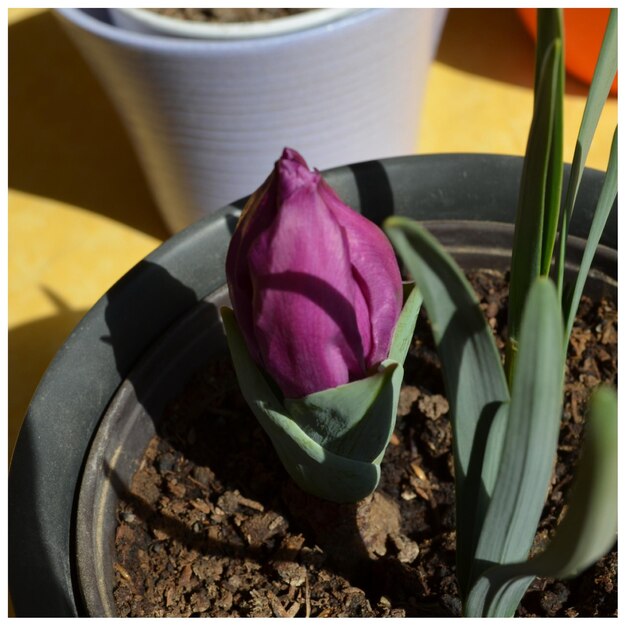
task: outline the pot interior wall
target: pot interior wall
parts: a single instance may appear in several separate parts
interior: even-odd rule
[[[114,539],[116,524],[115,513],[120,496],[126,493],[145,449],[156,431],[155,425],[166,405],[180,394],[190,376],[208,361],[225,352],[226,342],[219,315],[219,307],[229,304],[227,289],[225,285],[208,296],[177,323],[148,351],[122,383],[103,418],[93,442],[86,463],[79,495],[76,522],[77,567],[80,591],[88,614],[92,616],[115,616],[112,592]]]
[[[169,330],[140,360],[118,390],[102,420],[90,450],[83,476],[75,522],[76,526],[77,570],[82,597],[89,616],[114,616],[113,581],[114,544],[116,525],[116,511],[120,497],[129,491],[130,483],[166,405],[178,395],[192,375],[210,360],[226,351],[226,343],[219,315],[219,307],[228,304],[227,287],[223,286],[207,297]],[[505,270],[509,267],[513,229],[511,225],[489,222],[454,221],[424,222],[425,226],[444,244],[466,270],[486,268]],[[595,269],[588,282],[587,292],[594,297],[616,296],[616,251],[601,246],[596,256]],[[568,272],[571,277],[577,270],[577,262],[582,252],[583,241],[570,237],[568,252]]]

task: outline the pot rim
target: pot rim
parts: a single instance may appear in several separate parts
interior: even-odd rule
[[[313,9],[304,13],[285,16],[262,21],[225,23],[215,22],[202,22],[186,21],[182,19],[155,13],[147,9],[118,7],[108,11],[118,13],[145,32],[164,36],[216,40],[244,39],[275,36],[279,36],[321,26],[364,10],[355,8],[325,8]]]
[[[310,40],[323,39],[336,33],[342,36],[348,36],[352,28],[357,28],[363,23],[377,16],[400,10],[391,8],[369,8],[337,16],[331,21],[301,29],[269,36],[242,38],[214,39],[183,37],[173,37],[165,34],[140,32],[122,28],[111,23],[109,15],[100,16],[101,9],[55,8],[54,12],[63,19],[95,36],[115,43],[124,47],[170,53],[209,54],[221,55],[225,52],[244,52],[251,49],[257,51],[260,47],[277,48],[292,44],[303,44]]]
[[[56,355],[41,380],[28,409],[15,447],[9,477],[9,555],[10,587],[16,614],[34,616],[77,615],[83,610],[78,599],[73,558],[74,530],[71,523],[76,505],[77,490],[90,442],[112,397],[137,360],[163,332],[206,295],[224,283],[224,258],[243,200],[197,222],[169,239],[120,279],[83,318]],[[378,223],[391,213],[410,215],[417,219],[463,219],[512,222],[522,164],[522,157],[476,154],[440,154],[401,157],[359,163],[326,171],[323,175],[345,201]],[[603,177],[601,172],[585,171],[572,227],[572,235],[587,232],[591,218],[585,204],[597,200]],[[612,211],[602,243],[617,249],[616,210]],[[172,280],[185,286],[183,290],[172,290]]]

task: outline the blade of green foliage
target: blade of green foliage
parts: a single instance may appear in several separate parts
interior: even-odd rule
[[[548,278],[539,277],[532,285],[524,312],[520,337],[520,348],[512,386],[510,407],[500,464],[493,494],[485,516],[476,550],[471,578],[475,580],[483,571],[495,564],[509,563],[525,559],[531,547],[547,493],[557,446],[561,411],[563,372],[560,349],[562,333],[561,313],[554,285]]]
[[[565,73],[563,55],[560,53],[556,69],[557,73],[554,100],[554,109],[547,170],[542,238],[540,274],[545,276],[549,274],[555,243],[560,210],[563,172],[563,109]],[[563,41],[563,15],[561,9],[538,9],[538,27],[535,77],[538,84],[541,71],[541,65],[545,56],[549,51],[553,41]],[[539,93],[539,85],[535,84],[535,93]]]
[[[380,476],[379,464],[352,459],[336,454],[320,445],[305,433],[288,415],[249,353],[232,311],[225,306],[221,311],[228,343],[240,387],[247,402],[270,439],[281,461],[293,479],[302,489],[319,497],[337,502],[355,502],[369,495],[377,486]]]
[[[557,259],[556,279],[559,296],[563,295],[563,279],[565,263],[565,253],[570,222],[588,153],[603,107],[608,95],[617,70],[617,9],[612,9],[610,15],[583,115],[574,153],[561,221],[561,231],[559,237],[559,251]]]
[[[545,53],[541,69],[533,116],[523,168],[516,218],[510,278],[507,357],[507,372],[509,380],[512,380],[520,324],[522,312],[530,286],[541,272],[542,261],[543,230],[545,221],[551,222],[553,217],[546,218],[547,177],[552,154],[551,146],[553,138],[553,131],[561,62],[562,46],[560,40],[554,40]],[[553,171],[558,167],[555,162]]]
[[[327,450],[339,455],[364,462],[379,462],[386,448],[394,428],[400,389],[403,376],[403,367],[394,361],[386,360],[381,365],[381,370],[372,376],[333,388],[310,394],[300,399],[285,399],[284,405],[287,413],[306,434]]]
[[[385,221],[384,229],[423,295],[441,361],[452,420],[457,502],[457,573],[462,589],[468,584],[469,567],[475,546],[476,528],[480,527],[484,512],[482,507],[491,494],[482,494],[486,487],[481,473],[489,471],[489,462],[482,462],[488,433],[501,405],[509,399],[507,384],[493,337],[469,283],[452,258],[432,236],[416,222],[395,215]],[[489,444],[494,457],[501,443],[495,436]]]
[[[617,529],[617,397],[613,389],[600,388],[592,396],[581,457],[576,470],[576,476],[568,500],[567,512],[546,549],[529,561],[494,567],[486,571],[473,588],[465,606],[467,615],[498,616],[512,616],[525,591],[535,577],[567,578],[576,576],[607,553],[615,542]]]
[[[484,514],[487,510],[497,481],[503,449],[503,443],[508,423],[510,407],[510,402],[503,402],[499,407],[491,422],[485,425],[484,432],[477,431],[475,442],[476,449],[475,454],[476,458],[482,458],[481,473],[480,478],[482,485],[478,495],[481,500],[478,509],[482,514],[476,525],[472,545],[476,546],[479,540],[481,529],[484,519]],[[479,452],[480,448],[484,443],[484,452]]]
[[[404,364],[413,336],[418,315],[423,301],[423,297],[417,287],[413,287],[410,292],[405,302],[395,329],[388,358],[401,364]]]
[[[535,99],[539,92],[541,72],[545,56],[555,39],[563,40],[563,27],[562,10],[554,8],[542,8],[537,10],[537,35],[535,51],[534,86],[534,91]]]
[[[617,395],[613,389],[603,387],[596,390],[591,398],[585,438],[581,457],[576,469],[576,479],[568,499],[568,510],[553,539],[545,551],[532,561],[538,575],[563,578],[576,576],[607,553],[615,542],[617,531],[617,463],[618,453],[617,412]]]
[[[616,127],[612,143],[609,161],[605,178],[595,211],[577,276],[574,284],[564,299],[563,314],[565,322],[564,333],[564,354],[566,354],[569,338],[587,277],[604,228],[617,194],[617,184],[618,170],[617,163],[618,157],[617,142],[617,127]]]
[[[477,581],[473,587],[463,607],[463,615],[469,617],[513,617],[520,602],[529,586],[535,577],[534,573],[529,575],[524,567],[525,563],[495,566],[487,570]]]

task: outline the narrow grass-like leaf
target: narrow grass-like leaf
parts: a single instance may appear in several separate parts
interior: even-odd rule
[[[280,400],[276,397],[267,381],[252,359],[231,309],[224,307],[221,312],[233,363],[242,392],[248,404],[270,439],[282,463],[295,482],[303,489],[321,498],[337,502],[354,502],[367,496],[376,489],[380,476],[379,464],[348,458],[334,453],[313,440],[286,412]]]
[[[567,512],[548,548],[531,562],[538,575],[563,578],[576,576],[608,552],[615,542],[617,530],[617,459],[618,455],[617,410],[617,395],[613,389],[603,387],[596,390],[591,398],[585,437],[581,457],[576,470],[576,478],[569,497]]]
[[[617,194],[617,163],[618,157],[617,142],[617,127],[616,127],[612,143],[609,161],[605,178],[592,221],[580,267],[573,285],[564,299],[563,314],[565,322],[564,331],[564,354],[566,354],[570,335],[585,283],[598,245]]]
[[[483,493],[486,486],[481,474],[485,465],[483,457],[488,433],[501,405],[509,399],[507,384],[491,330],[487,324],[473,291],[467,280],[452,258],[432,236],[416,222],[395,215],[385,221],[384,228],[423,296],[442,364],[447,394],[451,410],[455,464],[457,503],[457,573],[461,587],[465,589],[468,583],[469,567],[475,546],[476,528],[481,526],[483,513],[481,508],[491,495]],[[491,450],[495,456],[498,443],[497,438],[492,441]]]
[[[509,418],[510,402],[503,402],[499,407],[491,422],[485,425],[484,434],[478,432],[475,443],[475,457],[483,459],[481,469],[481,478],[484,487],[480,491],[479,496],[482,500],[478,510],[484,513],[487,509],[497,481],[503,449],[503,444]],[[480,535],[481,528],[477,523],[473,544],[477,546]],[[484,445],[484,452],[476,454],[482,445]],[[482,516],[479,521],[481,525],[484,522]]]
[[[603,107],[608,95],[617,70],[617,9],[613,8],[610,14],[603,41],[583,114],[572,162],[565,200],[564,208],[561,218],[561,227],[559,237],[559,248],[556,265],[556,278],[559,297],[562,298],[565,261],[565,253],[570,222],[588,153]]]
[[[484,570],[496,564],[515,562],[526,558],[532,544],[547,492],[557,446],[561,412],[563,371],[560,351],[562,332],[561,312],[554,285],[550,279],[539,277],[532,285],[524,311],[520,336],[520,348],[511,391],[511,400],[500,464],[494,491],[482,527],[475,555],[471,578],[475,581]]]
[[[540,274],[545,276],[549,274],[555,243],[560,211],[563,174],[563,102],[565,73],[563,58],[563,54],[559,54],[554,100],[552,131],[550,142],[545,194],[544,217],[542,232],[542,241]],[[535,77],[539,80],[542,60],[548,52],[553,41],[563,41],[563,15],[561,9],[538,9],[538,27]],[[535,93],[539,93],[538,84]]]
[[[416,322],[423,300],[422,293],[414,286],[407,297],[394,331],[388,358],[400,364],[404,363],[414,334]]]
[[[573,486],[569,496],[567,512],[546,549],[529,561],[492,567],[477,581],[468,598],[465,609],[467,615],[498,616],[513,615],[527,588],[535,577],[567,578],[576,576],[607,553],[615,542],[617,527],[617,398],[613,389],[600,388],[592,395],[584,443]]]
[[[520,192],[517,210],[511,266],[508,327],[507,362],[508,381],[512,380],[517,350],[519,329],[523,309],[530,286],[541,272],[547,177],[552,154],[551,149],[556,104],[558,93],[562,48],[561,40],[554,40],[547,50],[541,68],[539,83],[520,185]]]

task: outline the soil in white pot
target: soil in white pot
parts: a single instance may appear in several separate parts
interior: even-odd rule
[[[278,8],[232,8],[225,7],[221,8],[173,8],[149,9],[154,12],[168,17],[172,17],[188,21],[222,23],[228,23],[262,21],[289,16],[312,10],[312,9]]]

